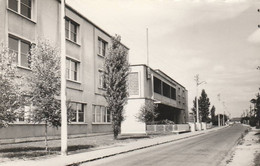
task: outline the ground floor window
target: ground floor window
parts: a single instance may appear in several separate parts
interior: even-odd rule
[[[108,109],[104,106],[98,105],[93,105],[93,123],[110,123],[111,121],[111,114],[109,110],[106,110]]]
[[[72,122],[84,122],[84,116],[85,104],[73,102],[71,102],[69,108],[72,114],[71,121]]]

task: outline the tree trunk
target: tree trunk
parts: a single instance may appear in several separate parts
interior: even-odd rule
[[[47,137],[47,122],[45,122],[45,149],[47,153],[48,151],[48,143],[47,140],[48,142]]]

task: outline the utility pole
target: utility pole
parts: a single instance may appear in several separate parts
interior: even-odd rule
[[[222,104],[223,102],[223,126],[225,126],[225,102],[223,100]]]
[[[66,98],[66,56],[65,35],[65,0],[61,0],[60,17],[60,32],[61,54],[61,155],[67,156],[67,117]]]
[[[220,114],[218,112],[218,127],[220,127]],[[218,100],[220,104],[220,94],[217,95],[218,99]]]
[[[207,83],[204,81],[200,82],[199,79],[199,74],[195,75],[194,79],[196,82],[196,115],[197,119],[196,117],[197,121],[195,122],[200,123],[199,115],[199,111],[198,106],[199,108],[198,101],[198,86],[202,84],[203,83]]]

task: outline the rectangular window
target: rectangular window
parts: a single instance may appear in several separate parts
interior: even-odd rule
[[[110,110],[109,112],[105,106],[95,105],[93,105],[93,123],[110,123],[111,121],[111,117]]]
[[[99,38],[98,41],[98,54],[102,56],[105,56],[106,54],[106,52],[107,42],[106,42],[103,40]]]
[[[9,35],[8,41],[9,53],[14,53],[15,55],[15,57],[14,62],[20,66],[28,68],[30,68],[30,50],[31,44],[29,42],[10,36]]]
[[[155,77],[154,78],[154,92],[159,93],[157,94],[162,94],[162,81],[159,79]]]
[[[31,19],[32,7],[32,1],[30,0],[8,0],[8,7],[13,10],[22,15],[30,19]]]
[[[172,87],[171,88],[171,99],[176,100],[176,89]]]
[[[73,21],[67,18],[66,17],[65,24],[65,34],[66,38],[72,41],[77,43],[77,41],[78,29],[79,25]]]
[[[79,62],[75,61],[71,59],[67,58],[66,61],[66,78],[70,80],[77,81],[79,81]]]
[[[170,86],[167,84],[163,82],[163,96],[170,98],[171,97],[170,90]]]
[[[70,108],[71,110],[70,111],[72,112],[72,116],[71,121],[74,122],[84,122],[84,110],[85,104],[73,102],[71,102],[70,105],[69,109]]]
[[[105,89],[106,87],[104,79],[104,72],[101,70],[99,70],[99,88]]]

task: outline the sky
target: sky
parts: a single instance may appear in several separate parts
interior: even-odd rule
[[[120,34],[123,43],[130,48],[129,55],[129,60],[131,64],[146,64],[147,60],[147,40],[146,31],[148,27],[149,62],[149,66],[154,69],[159,69],[184,86],[188,91],[189,112],[193,106],[193,101],[196,95],[196,83],[194,80],[194,75],[199,74],[200,81],[205,81],[208,83],[199,85],[199,96],[203,88],[208,95],[212,106],[216,106],[216,113],[223,113],[224,109],[231,117],[240,117],[245,110],[249,110],[250,100],[259,92],[260,84],[260,70],[255,69],[260,65],[260,29],[257,24],[260,24],[260,12],[256,12],[260,5],[260,1],[254,0],[150,0],[66,0],[66,2],[111,35]],[[220,93],[220,100],[216,97]]]

